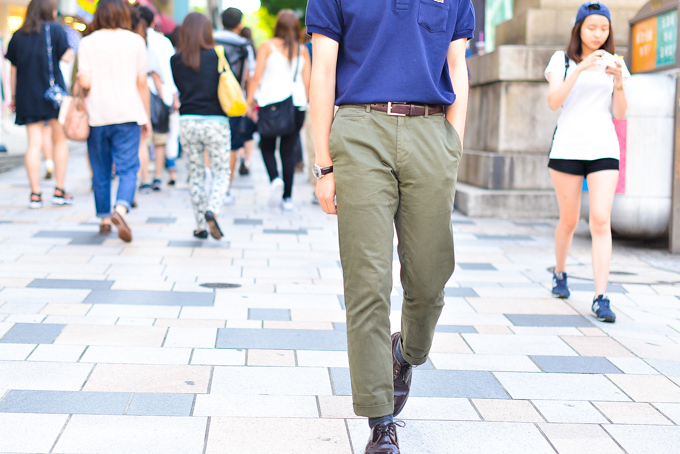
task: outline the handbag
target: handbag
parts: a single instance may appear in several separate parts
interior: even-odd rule
[[[50,85],[43,95],[45,99],[53,105],[55,109],[59,109],[63,100],[68,94],[62,87],[55,83],[53,61],[52,44],[51,39],[50,24],[45,24],[49,74],[49,81]]]
[[[222,109],[228,117],[240,117],[246,114],[247,104],[241,86],[234,75],[225,56],[225,51],[223,46],[214,47],[218,57],[218,71],[220,74],[218,85],[218,98]]]
[[[294,133],[296,129],[295,120],[295,114],[296,108],[293,104],[293,100],[292,95],[280,102],[261,106],[258,113],[258,131],[261,137],[268,137],[285,136]],[[298,46],[298,56],[294,73],[293,84],[295,83],[299,66],[300,54],[300,46]]]
[[[169,127],[170,107],[164,103],[160,96],[151,92],[150,93],[150,110],[151,122],[153,131],[160,134],[164,134],[169,132]]]
[[[90,132],[89,119],[83,93],[77,81],[73,88],[74,96],[69,96],[65,97],[61,105],[58,121],[63,125],[65,134],[68,139],[78,141],[84,141],[88,139]]]

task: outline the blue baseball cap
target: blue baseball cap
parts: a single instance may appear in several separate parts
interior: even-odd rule
[[[603,4],[597,1],[590,1],[581,5],[579,8],[576,19],[577,24],[588,16],[593,15],[601,15],[607,18],[611,24],[611,17],[610,10]]]

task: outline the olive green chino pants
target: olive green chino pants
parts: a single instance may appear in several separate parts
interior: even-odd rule
[[[354,409],[357,416],[378,417],[392,414],[394,407],[390,320],[392,282],[393,236],[396,227],[403,293],[401,328],[403,357],[412,365],[421,365],[427,360],[437,322],[443,306],[444,288],[454,269],[454,250],[451,218],[458,167],[462,152],[459,136],[442,114],[409,117],[393,116],[361,106],[341,106],[337,113],[330,133],[330,150],[333,161],[337,200],[340,253],[343,272],[347,323],[348,350]]]

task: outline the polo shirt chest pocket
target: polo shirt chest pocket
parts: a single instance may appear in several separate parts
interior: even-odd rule
[[[446,31],[448,22],[449,4],[452,0],[420,0],[418,12],[418,24],[420,25],[430,32],[435,33]]]

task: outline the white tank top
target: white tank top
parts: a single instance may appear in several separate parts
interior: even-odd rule
[[[302,74],[305,62],[303,57],[299,55],[290,62],[280,51],[270,42],[272,50],[266,61],[264,70],[256,97],[257,103],[262,106],[282,101],[292,95],[294,105],[304,110],[307,104],[306,92],[304,86]],[[297,75],[293,83],[296,64],[298,68]]]

